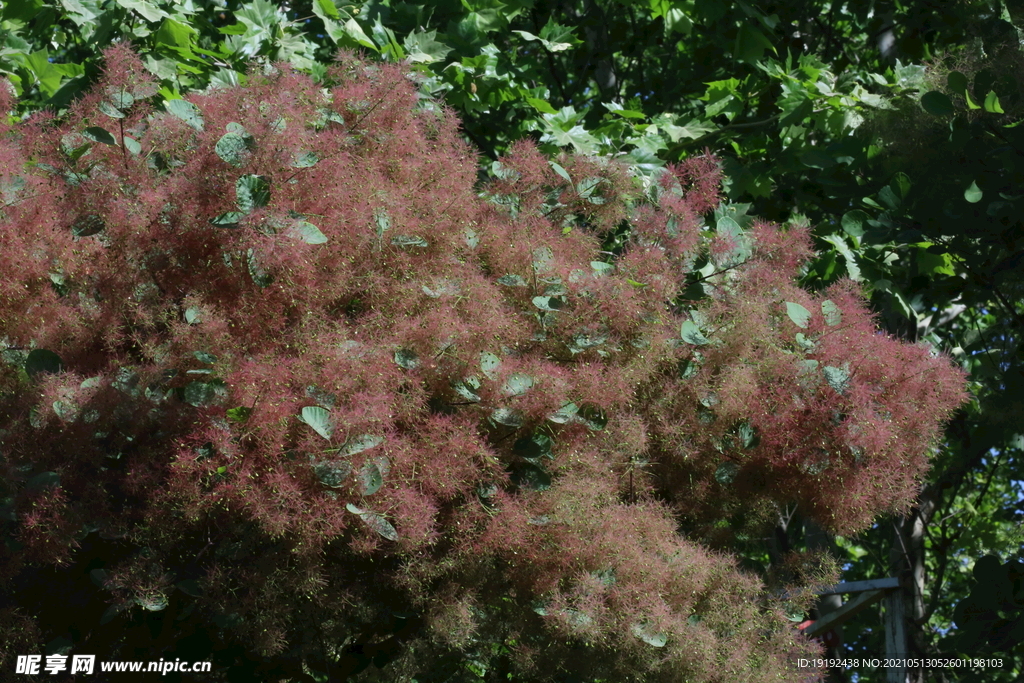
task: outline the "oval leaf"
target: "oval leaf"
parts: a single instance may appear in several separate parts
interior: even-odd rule
[[[245,159],[248,154],[248,146],[246,138],[237,133],[229,132],[220,138],[215,146],[215,151],[220,158],[227,163],[233,166],[240,166],[244,163]]]
[[[94,127],[87,127],[83,132],[83,136],[95,142],[113,146],[118,146],[116,141],[112,134],[100,127]]]
[[[925,94],[921,99],[921,104],[925,111],[932,115],[945,117],[953,114],[955,110],[952,102],[948,96],[943,93],[936,91],[932,91]]]
[[[788,316],[794,324],[801,328],[807,328],[809,324],[811,317],[810,311],[798,303],[789,302],[785,302]]]
[[[28,355],[25,362],[25,371],[31,378],[41,373],[50,373],[54,374],[62,372],[64,368],[61,358],[54,352],[44,349],[34,349]]]
[[[693,345],[705,345],[710,343],[708,339],[702,334],[697,326],[693,321],[687,320],[682,323],[681,328],[681,338],[686,342]]]
[[[364,434],[349,439],[342,448],[342,452],[346,455],[352,455],[375,447],[384,442],[384,437],[374,435]]]
[[[306,243],[312,245],[317,245],[326,243],[328,239],[315,224],[303,221],[299,221],[294,225],[292,231],[294,236]]]
[[[394,362],[404,369],[409,370],[413,369],[419,365],[418,357],[414,351],[406,349],[398,349],[394,355]]]
[[[168,112],[180,119],[193,128],[199,131],[203,131],[204,123],[202,115],[198,107],[191,103],[181,99],[176,99],[165,102],[165,107]]]
[[[330,412],[319,406],[307,406],[302,409],[300,419],[312,428],[321,436],[329,441],[333,433],[334,427],[331,421]]]
[[[486,377],[492,380],[496,378],[498,370],[501,364],[500,358],[491,352],[482,352],[480,355],[480,366],[481,370]]]
[[[830,326],[835,326],[840,324],[842,320],[842,315],[838,306],[830,300],[824,300],[821,305],[822,311],[826,324]]]

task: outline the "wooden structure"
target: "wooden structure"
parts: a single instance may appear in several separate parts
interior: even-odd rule
[[[903,596],[898,578],[887,578],[842,583],[818,592],[822,595],[845,594],[858,594],[841,607],[823,616],[803,631],[808,636],[820,636],[841,625],[859,612],[876,603],[885,600],[885,626],[886,658],[898,661],[907,656],[905,620]],[[904,667],[892,667],[887,669],[887,683],[906,683],[907,673]]]

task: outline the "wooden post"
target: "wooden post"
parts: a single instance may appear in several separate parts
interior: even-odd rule
[[[886,657],[900,661],[907,656],[907,648],[903,594],[900,588],[889,590],[885,597],[885,621]],[[887,671],[887,683],[906,683],[907,677],[906,667],[900,666],[898,667],[890,667]]]

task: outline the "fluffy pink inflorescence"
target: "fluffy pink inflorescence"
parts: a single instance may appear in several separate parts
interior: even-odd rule
[[[212,91],[159,109],[136,56],[115,46],[104,79],[60,122],[33,120],[0,133],[2,208],[0,314],[9,363],[0,368],[0,462],[21,516],[18,531],[28,554],[4,554],[0,574],[13,577],[25,561],[65,562],[84,523],[147,547],[149,563],[177,573],[184,557],[218,611],[242,615],[235,631],[255,648],[273,654],[302,636],[295,605],[313,593],[328,616],[389,597],[443,624],[463,620],[460,642],[542,631],[554,639],[545,656],[572,662],[579,641],[600,648],[594,659],[614,680],[781,680],[791,676],[794,653],[815,651],[766,605],[762,584],[698,541],[725,513],[795,504],[835,532],[863,529],[877,513],[909,505],[943,421],[963,399],[962,377],[946,360],[879,334],[860,295],[849,282],[816,296],[794,286],[798,266],[812,253],[806,233],[756,222],[738,234],[711,235],[700,217],[719,203],[720,170],[710,154],[674,166],[648,196],[615,164],[584,158],[559,159],[570,184],[527,141],[516,144],[482,199],[475,190],[477,161],[448,112],[421,109],[400,68],[342,57],[328,73],[328,90],[285,67],[251,75],[246,86]],[[109,589],[124,599],[162,589],[129,557],[110,570]],[[618,258],[601,252],[601,236],[624,220],[634,221],[634,238]],[[697,282],[706,296],[688,307],[677,298],[707,262]],[[525,636],[512,657],[528,669],[539,646]],[[60,476],[45,495],[27,480],[46,471]],[[347,639],[350,620],[329,617],[334,643]],[[450,647],[450,634],[419,647]],[[235,550],[197,553],[207,542]]]

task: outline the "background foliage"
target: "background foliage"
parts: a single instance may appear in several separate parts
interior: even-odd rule
[[[193,5],[187,2],[36,2],[5,6],[0,67],[18,88],[19,111],[64,107],[98,75],[98,46],[126,37],[141,51],[164,96],[240,81],[248,58],[286,59],[321,78],[337,47],[361,48],[388,61],[404,60],[418,71],[421,93],[440,96],[462,116],[464,133],[485,155],[481,178],[497,171],[489,163],[525,134],[550,154],[563,149],[620,157],[642,176],[711,145],[722,159],[727,197],[740,213],[811,226],[819,256],[804,273],[804,284],[815,290],[848,275],[866,287],[885,327],[908,340],[926,340],[956,357],[970,374],[974,402],[953,421],[918,506],[910,514],[880,521],[867,534],[836,540],[849,579],[903,575],[911,592],[915,652],[974,651],[975,643],[955,640],[954,606],[972,590],[974,561],[989,553],[1007,562],[1020,545],[1019,467],[1021,410],[1020,319],[1020,100],[1018,30],[1022,13],[1016,2],[781,3],[651,2],[415,3],[374,2],[344,7],[330,3]],[[739,527],[721,535],[722,546],[741,551],[750,567],[765,570],[788,549],[817,544],[798,510],[784,512],[773,534],[751,534]],[[881,653],[880,635],[865,622],[846,629],[853,652]],[[980,674],[984,680],[1014,679],[1017,668]],[[613,230],[603,247],[617,253],[626,237]]]

